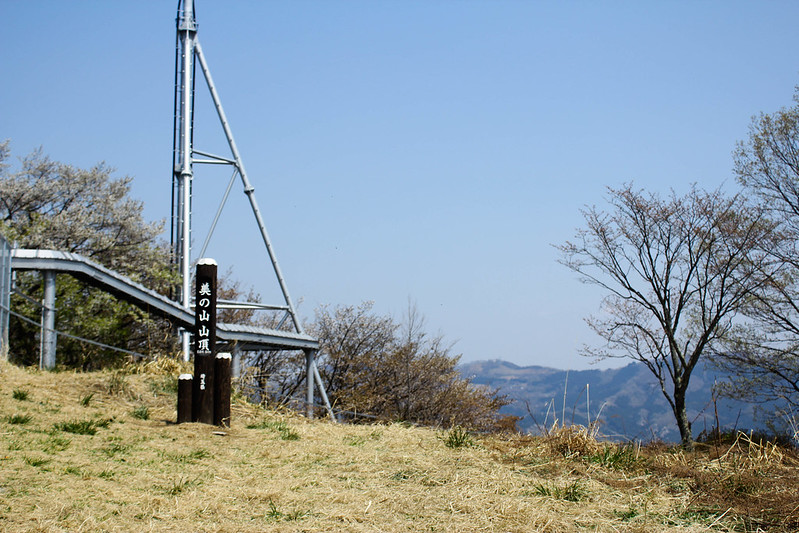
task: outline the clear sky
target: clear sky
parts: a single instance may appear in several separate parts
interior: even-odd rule
[[[685,190],[690,184],[735,189],[730,160],[736,141],[746,138],[751,116],[789,106],[799,77],[799,1],[686,1],[344,0],[196,0],[199,37],[291,293],[302,316],[311,317],[317,305],[374,302],[376,311],[400,317],[412,301],[426,318],[428,330],[442,333],[467,360],[500,358],[520,364],[586,369],[590,361],[577,353],[582,344],[598,342],[582,319],[598,309],[601,294],[558,263],[556,245],[575,235],[583,205],[603,204],[605,187],[629,182],[654,191]],[[86,167],[102,161],[133,178],[133,196],[143,201],[149,221],[170,216],[176,0],[0,0],[0,139],[11,138],[13,155],[21,156],[40,146],[54,159]],[[273,276],[241,186],[237,183],[207,254],[272,303],[279,303]],[[194,240],[199,249],[231,171],[198,166],[195,179]],[[228,151],[201,78],[197,90],[195,147],[225,156]]]

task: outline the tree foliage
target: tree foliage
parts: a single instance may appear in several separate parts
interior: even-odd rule
[[[382,316],[373,312],[371,302],[354,306],[320,307],[306,330],[320,341],[318,365],[328,397],[335,408],[344,412],[344,416],[358,419],[360,415],[386,420],[398,420],[444,427],[460,426],[483,430],[508,429],[514,425],[514,421],[499,414],[499,409],[510,402],[496,391],[475,385],[461,375],[457,368],[459,356],[454,356],[442,336],[426,333],[423,319],[412,306],[401,323],[388,316]],[[282,357],[277,354],[259,354],[250,364],[260,365],[261,383],[271,401],[281,401],[281,395],[292,395],[299,391],[303,383],[302,362],[297,355]]]
[[[21,159],[17,169],[11,165],[9,142],[0,143],[0,231],[20,248],[52,249],[80,254],[121,273],[151,288],[165,293],[174,282],[166,248],[157,241],[162,224],[145,222],[142,215],[143,204],[130,198],[131,177],[114,178],[112,169],[101,163],[87,170],[53,161],[39,150]],[[58,276],[56,329],[104,343],[146,353],[171,349],[172,337],[169,322],[154,319],[132,306],[67,276]],[[126,355],[62,336],[59,340],[57,355],[59,364],[89,368],[115,363]],[[21,363],[34,364],[38,358],[37,326],[14,317],[9,338],[13,356]],[[41,299],[42,279],[36,273],[19,273],[16,285],[20,292],[34,299]],[[15,295],[14,305],[20,314],[36,318],[41,310],[32,301]]]
[[[771,258],[770,271],[762,273],[766,279],[762,291],[756,293],[745,310],[749,321],[740,325],[728,336],[727,341],[714,355],[715,362],[733,377],[719,389],[724,393],[737,398],[760,401],[785,400],[799,407],[799,247],[799,128],[799,88],[794,97],[795,104],[770,115],[762,114],[752,120],[748,139],[738,144],[734,158],[734,169],[740,183],[758,199],[761,207],[778,225],[779,239],[764,242],[763,252]]]
[[[584,282],[599,286],[607,292],[600,314],[589,319],[588,324],[606,342],[602,348],[585,348],[586,355],[597,357],[625,357],[644,363],[658,381],[676,419],[683,445],[690,447],[692,442],[691,425],[686,410],[685,399],[692,372],[714,344],[732,328],[734,319],[751,296],[762,285],[762,273],[768,269],[768,257],[761,251],[773,237],[772,226],[758,209],[747,204],[743,196],[726,197],[720,191],[706,192],[693,187],[684,197],[672,192],[668,198],[638,190],[629,185],[617,189],[608,188],[609,211],[593,207],[583,210],[586,226],[578,231],[575,241],[559,246],[563,264],[581,275]]]
[[[404,320],[399,324],[389,317],[374,314],[370,302],[357,306],[323,307],[317,310],[315,321],[309,330],[319,338],[321,346],[320,370],[331,402],[347,411],[371,413],[383,419],[400,420],[445,427],[462,426],[478,429],[494,429],[503,423],[497,411],[509,401],[495,391],[474,385],[458,371],[457,366],[460,356],[453,356],[442,335],[431,335],[426,331],[424,320],[414,306],[410,306]]]

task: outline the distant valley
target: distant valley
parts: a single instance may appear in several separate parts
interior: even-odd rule
[[[499,388],[514,401],[503,409],[502,413],[523,417],[518,426],[520,430],[539,433],[542,427],[550,427],[556,418],[559,423],[586,425],[600,418],[600,435],[615,440],[627,440],[676,442],[680,438],[672,412],[655,379],[643,364],[633,363],[619,369],[567,371],[538,366],[520,366],[501,360],[466,362],[459,367],[463,375],[472,378],[473,383]],[[694,437],[715,427],[717,415],[720,427],[728,429],[764,429],[764,420],[777,408],[773,405],[760,406],[719,398],[714,405],[711,391],[715,382],[723,380],[723,376],[712,368],[698,368],[692,376],[688,396],[689,416],[692,420]]]

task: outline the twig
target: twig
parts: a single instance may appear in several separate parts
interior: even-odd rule
[[[705,531],[709,530],[713,527],[728,513],[732,510],[732,506],[714,520],[710,525],[705,528]]]

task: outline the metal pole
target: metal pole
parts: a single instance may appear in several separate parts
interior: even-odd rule
[[[319,387],[319,391],[329,415],[334,422],[338,422],[334,412],[329,401],[322,379],[315,361],[314,362],[313,370],[314,372],[314,376]]]
[[[195,39],[194,45],[195,53],[198,59],[227,139],[242,181],[244,191],[248,198],[278,281],[294,325],[297,332],[303,333],[302,327],[294,308],[283,276],[272,247],[271,242],[254,195],[254,189],[249,181],[227,120],[200,45],[199,41]]]
[[[194,49],[196,40],[196,26],[193,14],[193,0],[182,0],[183,10],[178,12],[178,29],[181,46],[180,106],[179,177],[179,215],[180,237],[178,241],[180,270],[182,278],[181,293],[181,303],[186,309],[190,309],[191,301],[190,279],[191,227],[191,184],[193,176],[192,163],[192,129],[193,125],[192,100]],[[190,359],[189,339],[189,330],[183,330],[181,336],[183,356],[184,362]]]
[[[241,351],[240,347],[237,342],[232,348],[232,352],[231,373],[233,379],[239,379],[241,376]]]
[[[44,285],[44,297],[42,315],[42,337],[40,363],[40,368],[50,370],[55,368],[56,360],[56,341],[55,323],[56,277],[56,272],[51,270],[43,271]]]
[[[9,339],[10,299],[12,275],[11,262],[11,247],[5,238],[0,233],[0,359],[7,360],[9,351],[8,343]]]
[[[305,350],[306,360],[306,382],[307,386],[306,403],[306,413],[308,418],[310,419],[314,418],[314,378],[315,356],[315,350]]]

